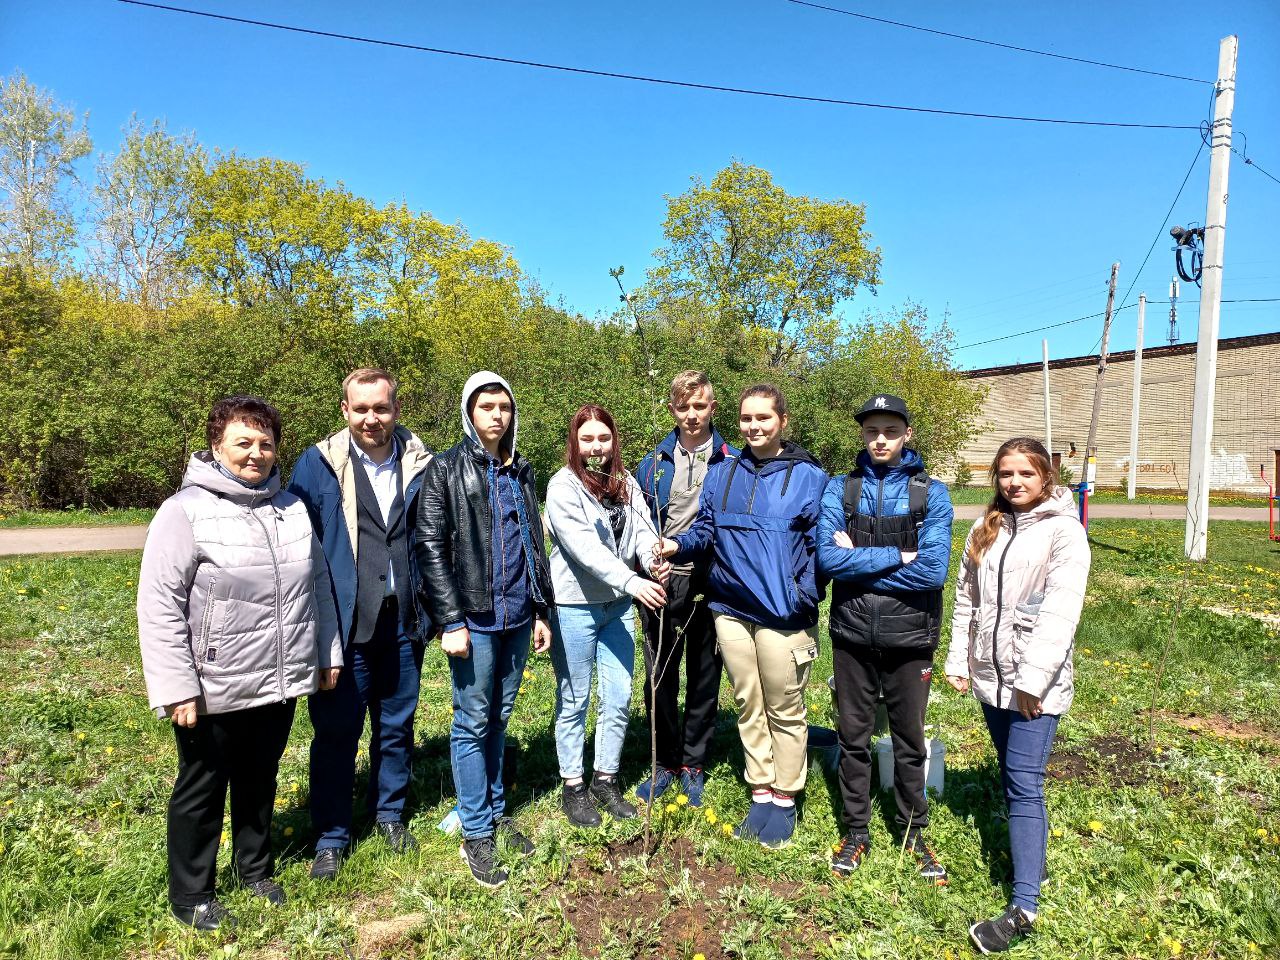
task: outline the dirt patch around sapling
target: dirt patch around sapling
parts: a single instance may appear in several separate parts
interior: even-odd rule
[[[1235,741],[1262,741],[1280,751],[1280,736],[1255,724],[1238,721],[1216,714],[1201,715],[1194,713],[1185,714],[1161,713],[1160,717],[1187,731],[1206,734],[1217,738]]]
[[[1113,785],[1118,784],[1135,788],[1151,784],[1159,772],[1159,762],[1147,749],[1130,738],[1119,735],[1108,735],[1092,739],[1081,748],[1056,751],[1051,755],[1047,769],[1048,776],[1058,780],[1090,782],[1103,782]]]
[[[805,888],[801,883],[740,876],[732,862],[703,859],[690,839],[679,837],[666,842],[646,861],[642,837],[610,845],[597,855],[576,860],[565,880],[545,892],[556,901],[575,932],[579,951],[590,958],[611,955],[622,945],[633,955],[665,960],[681,960],[699,953],[709,960],[729,960],[738,954],[726,951],[725,943],[743,923],[760,924],[759,906],[761,898],[794,915],[787,920],[785,941],[778,944],[778,955],[789,960],[810,960],[816,956],[817,943],[825,941],[816,926],[791,906]],[[754,899],[742,894],[750,886]]]

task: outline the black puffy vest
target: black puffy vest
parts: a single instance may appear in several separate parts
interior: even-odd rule
[[[863,588],[857,581],[835,580],[833,586],[829,631],[833,642],[883,649],[935,650],[939,641],[942,611],[942,590],[884,592]],[[863,477],[859,469],[845,477],[844,509],[847,533],[855,547],[894,547],[912,552],[918,548],[918,529],[924,518],[929,483],[933,482],[923,471],[914,475],[909,480],[910,511],[904,515],[874,516],[858,512]]]

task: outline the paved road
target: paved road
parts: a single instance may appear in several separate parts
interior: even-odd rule
[[[146,526],[137,525],[105,527],[61,527],[0,529],[0,555],[48,553],[74,553],[141,549],[145,539]],[[1141,505],[1135,504],[1099,504],[1091,507],[1092,518],[1102,518],[1184,520],[1185,508],[1176,504]],[[1212,520],[1235,520],[1267,522],[1266,508],[1246,507],[1213,507],[1210,512]],[[955,508],[957,520],[972,520],[980,516],[985,508],[980,505],[960,505]]]

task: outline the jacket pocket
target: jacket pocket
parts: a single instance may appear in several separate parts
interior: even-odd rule
[[[206,589],[206,596],[200,624],[200,628],[195,653],[195,658],[198,670],[206,663],[210,640],[215,602],[215,592],[218,578],[211,578]]]

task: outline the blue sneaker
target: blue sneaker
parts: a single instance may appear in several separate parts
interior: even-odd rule
[[[688,806],[701,808],[705,786],[705,776],[702,768],[685,766],[680,769],[680,788],[688,798]]]
[[[759,842],[764,846],[773,849],[779,849],[789,845],[794,832],[796,821],[796,807],[794,803],[785,807],[770,803],[770,816],[758,833]]]
[[[758,839],[762,829],[766,826],[771,817],[774,808],[772,802],[759,802],[751,801],[749,814],[733,831],[734,836],[740,839],[751,840]]]
[[[662,796],[672,784],[677,781],[679,775],[677,771],[663,766],[658,766],[654,775],[644,780],[635,790],[636,797],[643,803],[648,804]]]

